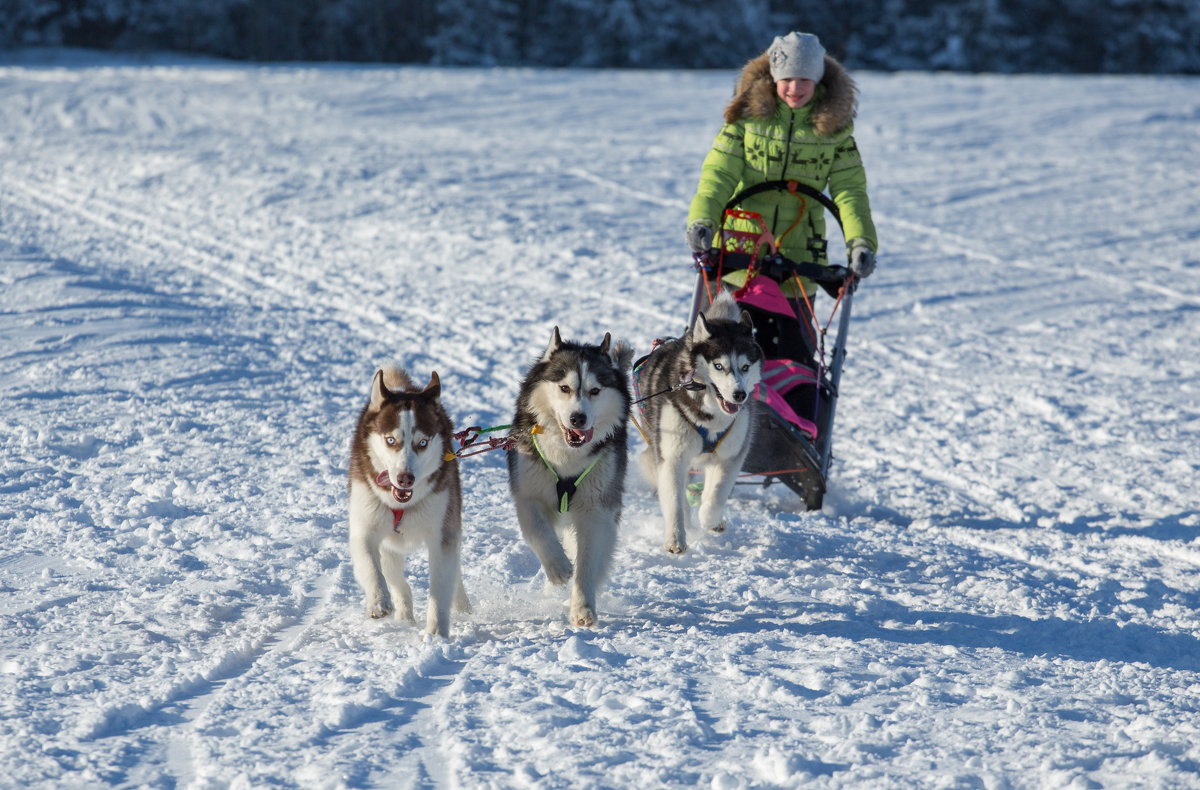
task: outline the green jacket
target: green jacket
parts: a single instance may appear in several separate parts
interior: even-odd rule
[[[772,180],[794,180],[829,194],[839,209],[847,247],[864,244],[877,251],[878,244],[867,195],[865,171],[852,133],[857,94],[854,83],[838,62],[826,55],[825,74],[812,99],[806,106],[793,110],[777,97],[765,54],[747,64],[739,80],[737,90],[725,113],[725,122],[704,161],[698,188],[689,208],[688,224],[707,218],[719,230],[725,203],[736,193],[749,186]],[[746,200],[740,208],[761,214],[778,241],[803,209],[799,224],[784,237],[780,249],[785,256],[799,262],[829,263],[823,249],[826,230],[824,207],[809,197],[803,205],[797,197],[780,191],[769,191]],[[751,222],[730,220],[725,227],[738,230],[755,230]]]

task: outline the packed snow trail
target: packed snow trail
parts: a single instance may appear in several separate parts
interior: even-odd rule
[[[1200,785],[1199,502],[1194,485],[1200,466],[1200,240],[1192,213],[1200,198],[1200,91],[1195,78],[856,75],[863,91],[857,128],[882,245],[879,269],[857,294],[825,511],[802,514],[784,489],[739,488],[725,535],[690,534],[687,555],[666,556],[655,497],[631,474],[618,553],[594,631],[573,629],[517,529],[500,452],[466,459],[464,572],[476,612],[455,619],[450,640],[425,640],[416,627],[366,619],[345,546],[345,447],[376,366],[396,358],[420,376],[436,368],[458,425],[508,423],[519,378],[559,324],[565,337],[597,342],[607,330],[639,347],[683,329],[693,281],[682,235],[685,211],[734,74],[239,65],[165,58],[125,62],[72,53],[29,54],[0,65],[0,772],[16,786],[293,787],[1180,787]],[[428,581],[420,556],[409,565],[419,607]]]

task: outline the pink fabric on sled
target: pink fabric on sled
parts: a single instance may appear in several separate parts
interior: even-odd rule
[[[813,422],[797,414],[782,396],[795,387],[803,383],[815,383],[816,379],[815,373],[804,365],[788,360],[767,360],[764,364],[764,374],[762,382],[755,388],[754,397],[765,403],[785,419],[807,434],[810,438],[816,440],[817,428]]]
[[[781,359],[770,359],[764,361],[763,381],[781,395],[785,395],[795,387],[801,384],[816,384],[816,373],[807,366],[791,360]]]
[[[793,318],[797,316],[791,304],[776,281],[766,276],[753,277],[741,288],[733,294],[738,302],[748,304],[772,312]]]

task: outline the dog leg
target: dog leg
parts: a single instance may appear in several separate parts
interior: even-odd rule
[[[453,611],[457,613],[464,614],[472,613],[473,610],[462,580],[460,568],[459,576],[457,582],[454,602],[453,607]]]
[[[570,601],[569,622],[577,627],[593,627],[596,622],[596,589],[607,574],[615,546],[617,529],[616,522],[608,515],[603,513],[583,512],[576,517],[576,541],[577,545],[575,575]]]
[[[737,473],[740,469],[740,464],[720,463],[713,463],[705,469],[704,484],[699,511],[700,528],[716,532],[723,532],[726,527],[723,517],[724,509],[737,478]]]
[[[555,585],[565,585],[572,574],[572,565],[551,525],[538,506],[528,500],[519,500],[516,506],[518,519],[523,536],[541,562],[548,581]]]
[[[658,485],[655,455],[651,448],[648,447],[638,455],[638,464],[644,477],[653,489],[657,491]]]
[[[460,586],[460,572],[456,546],[444,546],[439,540],[429,543],[429,559],[430,585],[427,615],[426,632],[448,638],[449,632],[451,606],[456,592],[456,586]]]
[[[686,488],[688,465],[681,459],[667,458],[658,463],[657,490],[665,526],[665,548],[668,553],[679,554],[685,552],[687,547],[686,530],[690,509],[686,499]]]
[[[412,591],[405,576],[405,554],[389,547],[385,543],[380,552],[380,561],[382,574],[388,586],[392,599],[396,603],[395,620],[405,622],[415,622]]]
[[[380,566],[380,541],[372,539],[369,527],[364,527],[361,523],[352,520],[350,530],[350,551],[354,575],[366,598],[366,612],[368,617],[375,619],[386,617],[392,610],[392,604]]]

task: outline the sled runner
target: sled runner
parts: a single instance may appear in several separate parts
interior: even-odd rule
[[[758,401],[754,439],[742,469],[743,476],[760,476],[765,487],[778,480],[801,497],[807,509],[816,510],[822,506],[831,460],[831,434],[856,279],[847,267],[794,262],[779,254],[779,243],[808,213],[809,200],[818,202],[841,224],[838,208],[827,195],[794,181],[769,181],[742,190],[726,204],[723,221],[712,250],[695,256],[697,274],[688,327],[722,289],[733,289],[734,298],[752,318],[758,342],[765,354],[763,381],[752,394]],[[795,223],[776,239],[761,215],[738,208],[747,198],[770,190],[784,191],[805,203]],[[836,300],[826,323],[819,322],[802,280],[814,282]],[[814,261],[826,260],[826,240],[816,235],[809,243]],[[827,337],[834,317],[840,313],[835,336]]]

